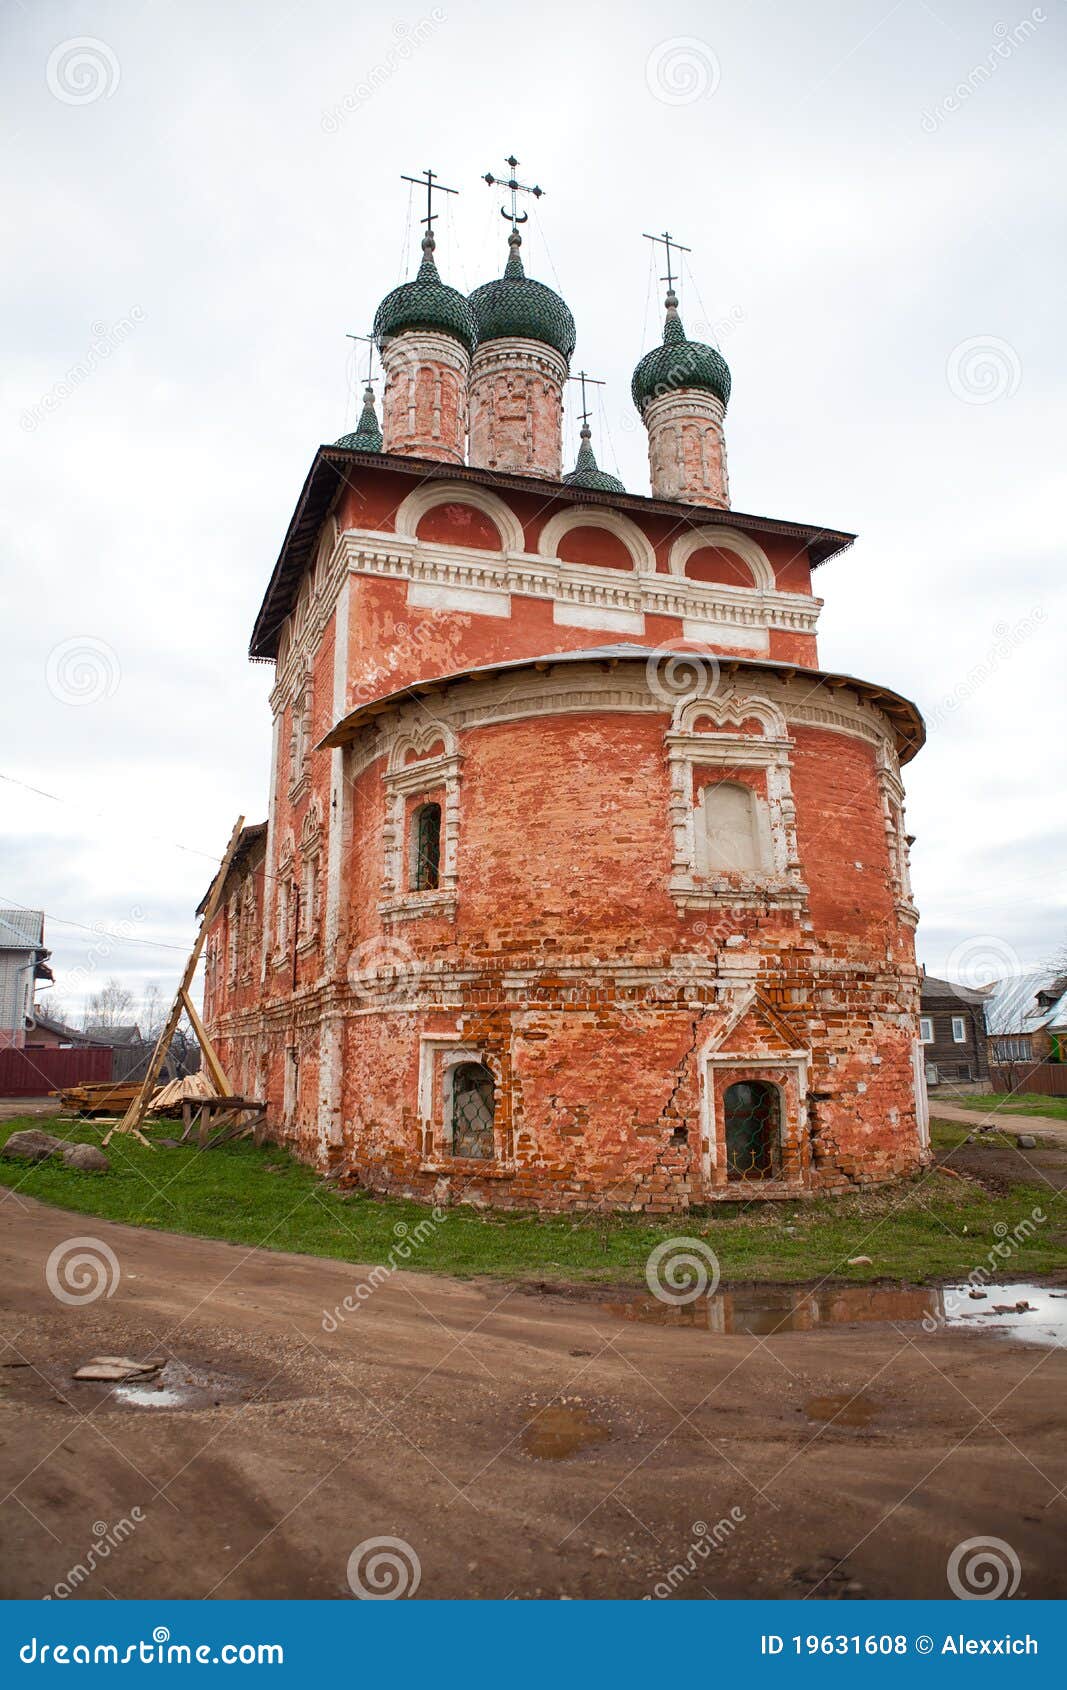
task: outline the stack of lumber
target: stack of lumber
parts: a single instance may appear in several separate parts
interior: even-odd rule
[[[50,1095],[58,1096],[64,1109],[69,1109],[81,1114],[112,1114],[124,1112],[138,1095],[141,1083],[135,1080],[120,1082],[96,1082],[79,1084],[60,1089]]]
[[[199,1072],[180,1079],[175,1079],[156,1092],[149,1107],[149,1112],[155,1114],[163,1113],[180,1115],[184,1101],[213,1099],[221,1095],[206,1073]]]

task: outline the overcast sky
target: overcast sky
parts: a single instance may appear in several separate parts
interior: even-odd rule
[[[246,661],[250,628],[315,446],[353,426],[360,387],[346,331],[366,332],[378,301],[417,261],[418,230],[401,175],[431,165],[462,194],[439,225],[442,274],[467,289],[503,268],[506,228],[482,176],[515,150],[523,179],[546,189],[525,236],[528,271],[561,288],[578,322],[578,364],[605,380],[594,447],[633,492],[648,492],[644,434],[627,397],[632,365],[660,333],[660,294],[642,232],[668,228],[693,249],[680,293],[688,332],[717,337],[734,373],[728,432],[733,503],[741,510],[857,530],[858,545],[820,571],[822,661],[911,695],[930,718],[930,745],[907,771],[921,959],[969,979],[1045,961],[1067,937],[1063,538],[1063,135],[1055,123],[1066,68],[1064,8],[978,0],[882,0],[585,5],[542,0],[533,13],[469,4],[120,0],[0,0],[6,128],[4,414],[3,773],[40,791],[0,782],[0,900],[46,908],[60,996],[71,1010],[109,974],[171,988],[195,931],[194,910],[238,813],[266,815],[270,670]]]

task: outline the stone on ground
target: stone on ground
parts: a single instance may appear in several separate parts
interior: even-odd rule
[[[110,1160],[98,1147],[88,1144],[75,1144],[63,1150],[63,1160],[66,1166],[84,1171],[107,1171],[110,1167]]]
[[[26,1129],[15,1133],[10,1136],[0,1153],[6,1159],[25,1160],[35,1162],[45,1159],[67,1148],[67,1141],[37,1129]]]

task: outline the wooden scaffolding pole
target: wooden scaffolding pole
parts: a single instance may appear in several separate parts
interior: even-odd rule
[[[240,815],[235,825],[227,849],[208,895],[200,928],[168,1017],[157,1041],[138,1095],[130,1105],[120,1122],[109,1130],[102,1142],[106,1146],[113,1134],[132,1134],[147,1146],[149,1142],[140,1128],[155,1088],[157,1078],[184,1009],[191,1008],[189,992],[209,929],[221,902],[224,885],[236,852],[245,819]],[[222,1072],[217,1056],[211,1046],[211,1060],[208,1065],[216,1084],[215,1065]],[[232,1089],[222,1073],[226,1086],[225,1095],[232,1095]],[[198,1015],[194,1022],[194,1030],[199,1020]]]

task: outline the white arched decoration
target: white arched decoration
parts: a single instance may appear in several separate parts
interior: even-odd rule
[[[741,723],[748,719],[758,720],[767,739],[783,741],[789,737],[785,715],[781,708],[762,695],[752,695],[729,691],[719,691],[681,703],[676,707],[672,730],[676,732],[696,733],[695,723],[703,718],[710,718],[716,725],[716,731],[725,731],[730,725],[738,729]]]
[[[408,754],[414,752],[414,760],[420,762],[425,759],[434,744],[442,744],[444,749],[434,756],[435,765],[439,760],[456,758],[459,743],[453,729],[428,716],[425,721],[415,724],[408,723],[396,734],[388,753],[386,771],[390,775],[402,772],[413,766],[408,760]]]
[[[545,525],[537,542],[540,556],[555,558],[561,541],[566,534],[575,529],[583,527],[601,528],[621,541],[631,556],[635,570],[652,573],[656,571],[655,549],[638,525],[622,514],[606,508],[573,507],[555,514]]]
[[[396,512],[395,527],[398,534],[415,540],[421,520],[432,510],[447,503],[465,505],[477,510],[494,523],[501,538],[503,551],[523,553],[525,545],[524,531],[518,517],[498,495],[478,486],[462,483],[435,482],[415,488],[401,503]]]
[[[749,568],[753,577],[752,586],[757,589],[773,590],[777,587],[774,571],[764,550],[749,536],[729,527],[707,526],[688,531],[674,542],[669,557],[670,573],[685,578],[686,567],[691,557],[706,546],[733,553]],[[712,590],[717,583],[704,583]]]

